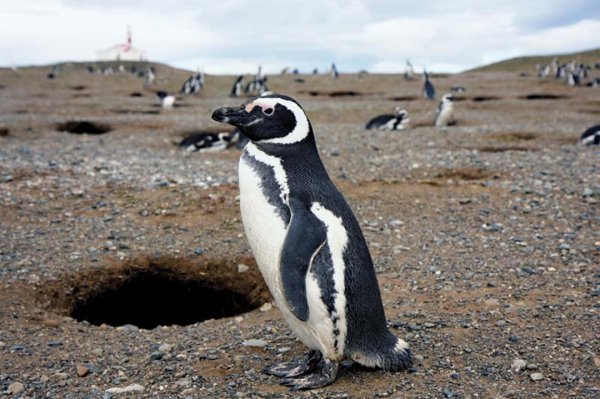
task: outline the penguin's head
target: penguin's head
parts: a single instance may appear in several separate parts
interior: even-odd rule
[[[445,94],[444,94],[441,100],[442,103],[452,103],[454,100],[454,98],[452,94],[451,93],[447,93]]]
[[[212,115],[212,119],[218,122],[230,124],[240,129],[248,138],[254,142],[281,144],[290,144],[302,141],[308,136],[311,130],[310,124],[301,106],[294,100],[288,96],[277,94],[270,94],[250,99],[239,107],[225,107],[215,110]]]

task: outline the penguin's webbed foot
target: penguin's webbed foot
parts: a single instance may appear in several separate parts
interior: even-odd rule
[[[317,368],[322,359],[322,355],[319,351],[311,350],[306,356],[305,358],[299,361],[287,362],[278,363],[267,367],[263,369],[263,373],[284,378],[294,378],[310,372]]]
[[[323,387],[332,384],[336,379],[339,368],[339,363],[326,359],[321,359],[316,368],[313,372],[304,374],[295,378],[282,378],[281,384],[287,386],[292,390],[298,390],[313,389]]]

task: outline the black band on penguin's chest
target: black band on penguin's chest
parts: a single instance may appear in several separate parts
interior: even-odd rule
[[[288,225],[291,217],[289,208],[283,199],[283,191],[276,179],[273,167],[258,160],[244,151],[242,155],[242,159],[255,173],[261,179],[260,187],[269,204],[275,207],[278,214],[284,223]]]

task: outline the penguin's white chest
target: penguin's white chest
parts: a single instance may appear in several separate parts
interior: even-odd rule
[[[335,325],[329,312],[321,297],[321,290],[314,275],[309,271],[306,277],[307,300],[309,307],[309,319],[304,322],[296,318],[290,310],[283,292],[280,270],[280,256],[287,232],[287,227],[275,206],[270,203],[262,188],[261,177],[242,156],[239,167],[240,205],[245,233],[259,268],[285,320],[301,341],[310,348],[318,350],[330,359],[340,359],[343,355],[345,332],[345,301],[342,294],[335,305],[340,305],[341,309],[336,315]],[[274,168],[275,174],[280,180],[284,177],[273,159],[263,158],[263,161],[269,161]],[[341,278],[336,275],[336,285],[343,284],[343,273]],[[255,147],[250,143],[246,150],[256,151]],[[334,330],[342,330],[342,336],[335,336]],[[343,287],[337,286],[338,292],[343,293]],[[286,191],[286,185],[282,184],[282,192]]]
[[[436,126],[447,126],[451,119],[452,118],[453,108],[451,104],[448,105],[444,107],[443,107],[436,121]]]

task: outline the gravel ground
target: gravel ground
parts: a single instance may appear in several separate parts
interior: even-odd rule
[[[237,202],[237,149],[211,154],[183,153],[173,144],[188,132],[221,128],[209,119],[214,107],[242,102],[227,97],[234,77],[207,76],[207,89],[197,97],[183,99],[174,110],[161,110],[140,79],[127,74],[107,76],[86,74],[82,65],[66,65],[53,81],[46,78],[49,68],[0,69],[0,357],[0,397],[43,398],[276,398],[283,397],[374,398],[596,398],[600,396],[600,220],[600,149],[576,146],[578,135],[600,119],[600,91],[501,72],[477,72],[432,78],[439,94],[456,84],[468,88],[456,104],[457,125],[442,133],[430,126],[437,105],[420,98],[420,81],[406,82],[396,75],[343,76],[336,81],[324,76],[304,76],[306,83],[293,82],[293,77],[271,77],[270,88],[294,96],[305,108],[313,124],[324,163],[360,221],[376,265],[390,328],[410,344],[418,362],[410,372],[386,373],[344,364],[335,385],[308,392],[291,392],[260,372],[266,364],[304,355],[305,349],[283,323],[257,270],[244,237]],[[373,132],[362,129],[369,117],[392,110],[396,104],[408,110],[413,127],[405,132]],[[113,128],[103,135],[82,135],[56,131],[59,123],[82,119]],[[178,90],[187,72],[159,65],[156,89]],[[162,321],[180,311],[197,318],[183,326]],[[120,310],[130,318],[116,322],[106,314]],[[552,94],[555,99],[527,100],[529,94]],[[127,289],[130,296],[110,297]]]

